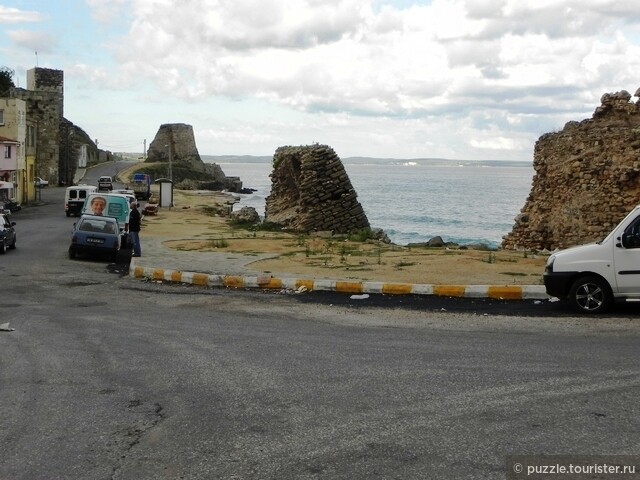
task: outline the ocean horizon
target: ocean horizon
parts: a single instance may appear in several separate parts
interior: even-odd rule
[[[533,165],[529,162],[477,161],[459,161],[443,159],[379,159],[375,162],[368,162],[361,156],[358,161],[343,160],[343,164],[372,228],[382,228],[394,244],[403,245],[426,242],[439,235],[444,241],[464,245],[481,243],[493,248],[499,248],[503,237],[512,230],[515,220],[529,194],[534,173]],[[261,160],[250,162],[222,161],[222,157],[213,157],[227,176],[239,176],[245,188],[255,189],[255,193],[239,195],[240,201],[234,208],[251,205],[264,219],[266,199],[270,192],[271,157],[253,157]]]

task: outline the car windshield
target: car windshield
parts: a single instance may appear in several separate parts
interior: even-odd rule
[[[92,219],[90,220],[84,220],[79,226],[79,231],[92,232],[115,233],[115,223],[109,221],[105,219]]]

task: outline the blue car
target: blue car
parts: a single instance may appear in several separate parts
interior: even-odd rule
[[[9,220],[8,216],[4,214],[0,214],[0,254],[6,254],[7,248],[14,249],[16,248],[17,235],[14,227],[16,223]]]
[[[71,244],[69,248],[69,258],[74,259],[77,254],[98,255],[106,256],[116,263],[121,245],[119,224],[115,218],[84,214],[74,225],[74,229],[72,233]]]

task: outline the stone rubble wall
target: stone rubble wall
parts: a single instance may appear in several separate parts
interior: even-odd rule
[[[503,238],[502,248],[509,249],[553,250],[602,240],[621,219],[640,202],[640,100],[630,103],[631,95],[624,91],[604,94],[592,117],[580,122],[568,122],[561,131],[542,135],[536,143],[534,151],[534,166],[535,172],[530,193],[510,233]],[[634,95],[640,98],[640,88]]]
[[[265,221],[275,223],[297,232],[329,231],[335,234],[343,234],[371,227],[340,159],[331,147],[316,144],[309,146],[284,146],[277,149],[273,157],[272,186],[271,193],[266,200]]]

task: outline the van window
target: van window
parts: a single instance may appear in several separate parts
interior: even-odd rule
[[[86,199],[87,193],[87,191],[86,190],[83,190],[79,191],[79,198],[84,199]]]
[[[70,190],[69,193],[69,199],[73,199],[77,198],[77,196],[78,192],[75,190]]]

